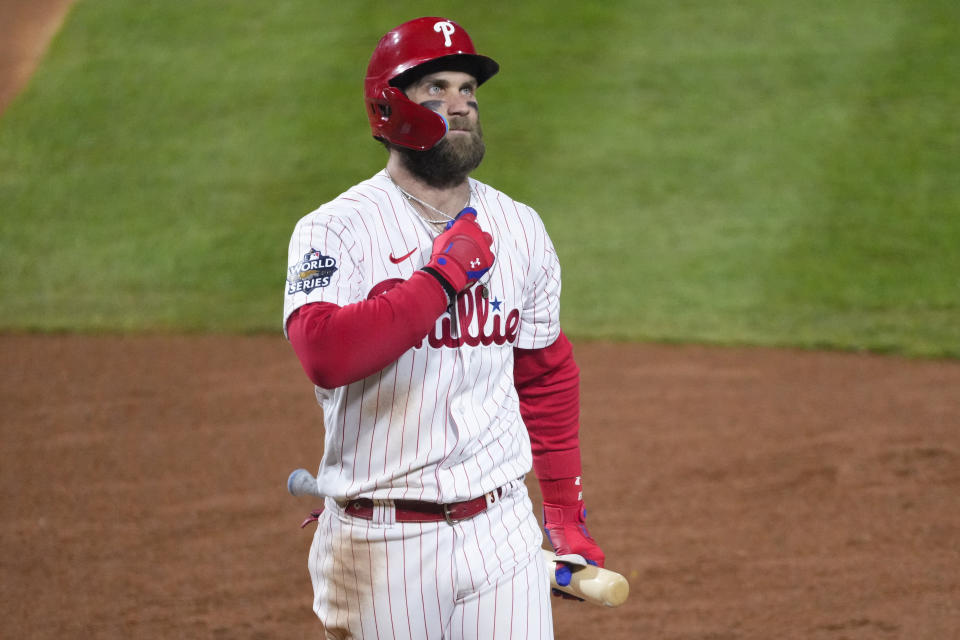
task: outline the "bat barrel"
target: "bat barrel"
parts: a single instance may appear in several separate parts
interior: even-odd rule
[[[543,549],[542,553],[551,577],[551,586],[554,588],[592,603],[608,607],[617,607],[624,603],[629,594],[629,584],[623,576],[613,571],[595,566],[575,567],[572,573],[570,583],[566,586],[559,586],[556,582],[555,570],[556,566],[555,555],[550,551]]]

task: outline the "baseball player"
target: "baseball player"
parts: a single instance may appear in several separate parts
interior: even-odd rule
[[[536,211],[469,177],[484,156],[477,89],[500,69],[493,59],[477,54],[469,35],[455,21],[427,16],[401,24],[380,39],[369,63],[363,92],[373,136],[386,147],[387,167],[299,220],[290,240],[283,328],[324,409],[325,446],[316,481],[326,507],[318,516],[308,564],[314,591],[314,608],[329,638],[553,638],[548,573],[539,551],[543,538],[522,478],[533,468],[542,489],[544,527],[557,554],[577,554],[602,567],[605,556],[585,528],[579,441],[579,372],[559,323],[560,265],[545,228]],[[560,584],[570,571],[560,564]]]

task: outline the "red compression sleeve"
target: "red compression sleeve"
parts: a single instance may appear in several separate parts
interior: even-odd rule
[[[515,349],[514,377],[520,401],[521,413],[531,438],[534,470],[546,499],[556,484],[550,481],[572,479],[581,476],[581,465],[579,435],[579,369],[574,360],[572,345],[562,332],[556,341],[548,347],[533,350]],[[551,494],[549,502],[567,502]],[[563,487],[572,487],[574,482],[562,482]],[[562,494],[568,494],[571,489],[563,489]]]
[[[310,380],[320,387],[334,388],[358,381],[384,368],[425,338],[447,306],[448,298],[439,282],[431,275],[418,271],[408,280],[373,298],[341,307],[331,303],[312,303],[297,309],[287,322],[287,333],[292,346]]]

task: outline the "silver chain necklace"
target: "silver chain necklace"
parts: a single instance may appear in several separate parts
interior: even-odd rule
[[[411,205],[411,207],[424,222],[435,225],[445,224],[455,219],[446,213],[412,195],[397,184],[385,167],[384,171],[389,179],[405,198],[407,202],[414,201],[444,217],[447,220],[432,220],[427,218],[419,211]],[[486,301],[489,297],[489,288],[485,283],[490,280],[492,274],[489,270],[484,279],[485,281],[479,283],[482,296]],[[458,329],[457,312],[454,310],[451,314],[451,319],[454,333],[458,333]],[[470,190],[468,198],[463,208],[468,207],[472,199],[472,188]]]
[[[401,187],[396,182],[392,177],[388,170],[384,169],[384,172],[394,185],[408,201],[414,201],[426,208],[444,217],[446,220],[433,220],[426,217],[414,208],[414,211],[425,221],[432,224],[444,224],[455,219],[454,217],[435,207],[411,194]],[[472,198],[472,191],[464,205],[461,210],[469,205]]]

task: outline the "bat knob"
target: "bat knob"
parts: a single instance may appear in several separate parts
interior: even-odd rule
[[[287,489],[290,494],[294,496],[315,495],[319,494],[316,484],[316,478],[306,469],[301,468],[293,470],[287,479]]]

